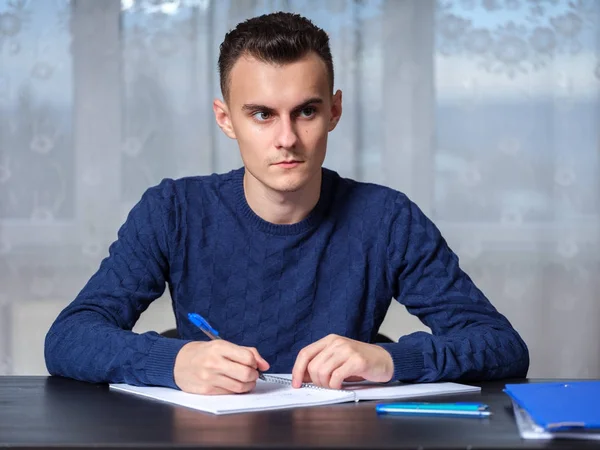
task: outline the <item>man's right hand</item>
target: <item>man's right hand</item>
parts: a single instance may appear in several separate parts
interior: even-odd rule
[[[174,377],[176,385],[184,392],[209,395],[243,393],[251,391],[255,387],[259,369],[263,371],[268,370],[269,364],[263,359],[255,348],[239,346],[224,340],[216,340],[205,342],[191,342],[183,346],[176,357],[174,369]]]

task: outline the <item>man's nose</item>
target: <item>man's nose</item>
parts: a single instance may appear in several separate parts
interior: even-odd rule
[[[288,118],[280,120],[279,124],[278,133],[276,139],[276,144],[277,148],[287,149],[292,148],[297,144],[298,138],[294,125],[293,121]]]

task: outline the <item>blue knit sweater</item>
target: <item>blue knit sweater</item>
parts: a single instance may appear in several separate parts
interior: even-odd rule
[[[123,382],[136,385],[157,385],[175,387],[173,372],[175,357],[183,345],[192,340],[205,340],[205,336],[187,321],[187,312],[202,314],[226,339],[243,346],[254,346],[271,365],[271,372],[290,372],[299,350],[330,333],[372,343],[394,297],[431,329],[432,333],[418,332],[402,336],[397,343],[381,344],[391,355],[395,366],[393,379],[407,381],[467,380],[525,376],[529,363],[528,348],[504,316],[500,315],[459,266],[458,260],[430,220],[404,194],[381,186],[344,179],[324,168],[319,202],[307,218],[293,225],[274,225],[263,220],[252,211],[244,198],[243,168],[226,174],[164,181],[147,191],[130,213],[104,261],[74,301],[62,311],[46,336],[45,357],[49,373],[92,382]],[[153,300],[162,295],[168,284],[180,339],[165,338],[154,332],[139,334],[130,331],[140,316]]]

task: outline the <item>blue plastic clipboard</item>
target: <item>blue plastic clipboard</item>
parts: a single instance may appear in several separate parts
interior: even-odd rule
[[[600,433],[600,381],[576,381],[572,382],[531,383],[521,384],[507,384],[504,391],[523,409],[528,413],[534,422],[546,430],[554,432],[578,429],[583,430],[597,429]]]

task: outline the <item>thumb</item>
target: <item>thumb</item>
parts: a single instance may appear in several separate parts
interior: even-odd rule
[[[259,370],[264,371],[268,370],[270,367],[269,363],[265,360],[262,358],[258,359],[257,358],[258,368]]]
[[[253,354],[256,360],[258,368],[258,370],[264,371],[269,369],[270,367],[269,363],[259,354],[257,349],[252,347],[248,349],[253,353]]]

